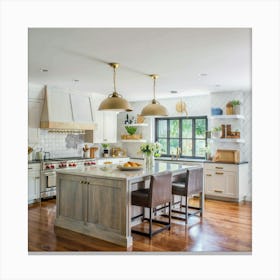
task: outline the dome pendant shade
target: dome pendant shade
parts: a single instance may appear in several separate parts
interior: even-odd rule
[[[131,106],[128,101],[121,97],[118,93],[114,92],[114,93],[108,96],[107,98],[103,100],[99,106],[99,110],[118,111],[116,112],[125,111],[131,111],[133,110]]]
[[[142,110],[141,115],[144,116],[168,116],[168,113],[166,108],[158,103],[155,99],[154,99],[151,104],[146,105]]]
[[[126,112],[132,111],[132,108],[128,101],[121,96],[121,95],[116,92],[116,81],[115,83],[116,77],[116,68],[118,68],[119,64],[115,63],[111,63],[109,64],[114,70],[114,92],[108,96],[105,100],[103,100],[99,106],[98,110],[106,111],[117,111],[115,112],[128,111]]]
[[[155,80],[156,80],[158,76],[154,74],[153,74],[151,75],[150,75],[154,81],[154,84],[153,89],[154,89],[153,93],[154,97],[151,104],[146,105],[142,110],[141,115],[142,116],[149,116],[153,117],[158,116],[168,116],[168,112],[166,108],[159,103],[155,98]]]

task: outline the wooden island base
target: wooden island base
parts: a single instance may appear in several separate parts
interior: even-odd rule
[[[57,172],[57,200],[56,198],[57,209],[55,223],[55,227],[59,227],[111,242],[122,246],[129,247],[134,243],[131,234],[131,218],[133,213],[130,199],[132,189],[144,187],[149,181],[151,175],[163,172],[169,170],[175,175],[185,174],[186,169],[191,167],[179,164],[165,163],[155,163],[153,170],[128,171],[121,171],[116,168],[105,172],[98,167],[90,167],[80,170],[68,171],[68,170]]]

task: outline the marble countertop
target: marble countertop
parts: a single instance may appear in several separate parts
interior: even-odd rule
[[[99,177],[111,179],[133,179],[152,175],[161,173],[167,171],[171,171],[173,174],[180,173],[188,168],[190,168],[193,166],[188,166],[181,164],[177,163],[155,162],[154,168],[148,169],[144,168],[140,170],[123,171],[118,169],[117,165],[113,165],[109,166],[105,169],[99,166],[92,166],[86,167],[82,169],[68,170],[60,170],[56,172],[59,174],[67,174],[83,176],[88,177]]]
[[[202,159],[191,159],[187,158],[171,159],[171,157],[159,157],[154,159],[157,161],[169,161],[175,163],[207,163],[220,164],[218,163],[227,164],[234,164],[238,165],[243,164],[247,164],[248,162],[249,161],[244,161],[237,163],[230,163],[214,162],[210,160]],[[141,160],[144,158],[141,158],[131,157],[131,160],[136,159]]]

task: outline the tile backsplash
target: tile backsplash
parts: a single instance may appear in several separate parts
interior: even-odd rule
[[[51,157],[78,157],[83,156],[83,151],[82,149],[84,145],[84,134],[79,134],[57,133],[49,132],[46,130],[40,129],[40,141],[37,145],[37,150],[41,149],[45,152],[50,152]]]

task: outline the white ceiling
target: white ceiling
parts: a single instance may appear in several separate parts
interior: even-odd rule
[[[180,96],[206,94],[210,92],[240,90],[251,90],[251,30],[246,28],[30,28],[28,35],[29,43],[28,47],[29,75],[29,82],[50,85],[64,88],[75,91],[95,92],[107,95],[113,92],[113,69],[105,63],[118,62],[120,66],[117,71],[117,91],[130,101],[152,99],[153,80],[146,75],[154,73],[159,75],[156,86],[156,98],[167,98],[177,96],[169,92],[173,90],[177,90]],[[41,72],[39,68],[47,68],[48,72]],[[208,76],[201,76],[202,72]],[[72,82],[77,78],[79,82]]]

